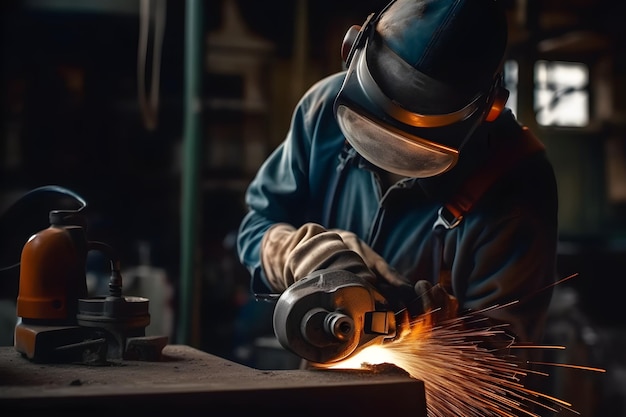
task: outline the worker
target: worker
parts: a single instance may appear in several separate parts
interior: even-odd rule
[[[398,294],[398,301],[409,300],[407,289],[424,304],[422,311],[440,311],[440,320],[479,311],[495,323],[505,324],[506,335],[519,344],[540,342],[556,276],[557,212],[557,188],[553,169],[542,143],[506,107],[508,93],[503,84],[503,67],[507,46],[507,17],[500,0],[394,0],[346,33],[341,50],[346,68],[313,84],[296,105],[286,137],[263,163],[245,193],[248,210],[239,227],[237,245],[240,260],[250,271],[252,291],[257,295],[281,293],[293,283],[320,269],[344,269],[385,289],[385,294]],[[447,203],[470,201],[468,212],[457,211]]]

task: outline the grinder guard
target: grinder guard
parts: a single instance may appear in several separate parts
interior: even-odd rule
[[[396,321],[394,313],[389,307],[387,301],[370,283],[350,272],[342,270],[321,270],[294,283],[281,294],[276,304],[273,317],[274,333],[283,347],[301,357],[322,367],[328,367],[347,358],[367,346],[393,339],[396,335]]]

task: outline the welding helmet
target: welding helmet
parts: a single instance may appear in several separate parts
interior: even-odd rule
[[[334,104],[335,115],[343,134],[358,153],[373,164],[389,172],[409,177],[424,178],[441,174],[451,169],[457,162],[461,149],[478,125],[485,121],[494,121],[506,103],[508,92],[502,85],[502,63],[507,41],[507,27],[506,16],[496,0],[394,0],[377,13],[369,15],[363,25],[350,27],[344,38],[341,52],[348,70]]]

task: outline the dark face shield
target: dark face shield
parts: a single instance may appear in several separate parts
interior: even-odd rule
[[[474,129],[480,119],[483,96],[479,96],[460,109],[446,114],[421,114],[407,110],[386,96],[374,80],[367,63],[367,40],[365,46],[357,51],[351,63],[342,87],[335,101],[335,114],[343,134],[356,151],[373,164],[389,172],[409,177],[422,178],[438,175],[450,170],[457,162],[460,146]]]
[[[389,172],[409,177],[423,178],[437,175],[447,171],[455,165],[458,157],[458,151],[452,148],[445,147],[422,138],[410,135],[396,129],[380,121],[375,121],[346,105],[340,104],[337,108],[337,116],[341,130],[349,142],[359,154],[375,165]]]

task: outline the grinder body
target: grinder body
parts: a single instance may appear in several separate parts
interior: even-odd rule
[[[350,357],[364,348],[373,344],[381,344],[395,339],[398,335],[402,320],[398,318],[383,295],[374,286],[351,272],[342,270],[320,270],[294,283],[281,294],[276,303],[273,318],[274,332],[281,346],[319,367],[329,367]]]

